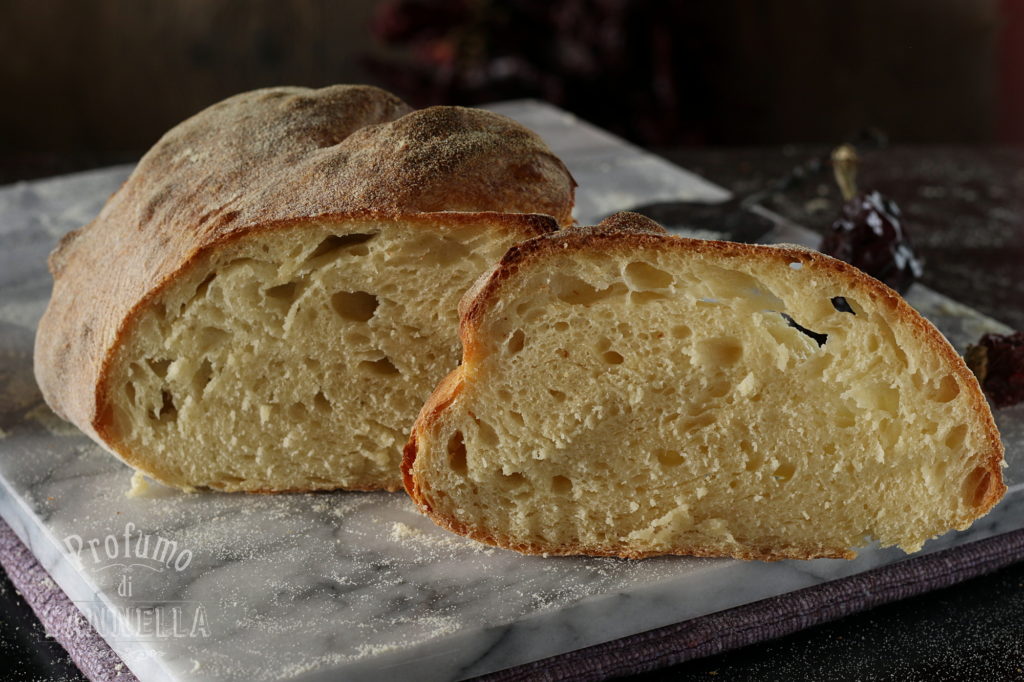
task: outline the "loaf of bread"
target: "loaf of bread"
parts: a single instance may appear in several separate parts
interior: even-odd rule
[[[809,250],[683,239],[671,236],[641,216],[622,213],[594,228],[571,229],[515,245],[461,302],[462,364],[441,383],[418,417],[402,463],[406,489],[422,510],[441,526],[484,542],[528,553],[611,555],[625,557],[676,554],[763,559],[851,558],[870,538],[914,552],[928,539],[952,528],[962,529],[991,508],[1003,495],[1001,440],[973,374],[939,332],[890,289],[851,266]]]
[[[457,304],[462,293],[514,243],[570,224],[574,183],[565,167],[534,134],[497,113],[453,107],[412,111],[395,96],[370,86],[336,86],[322,89],[274,88],[241,94],[214,105],[169,131],[152,149],[92,223],[68,235],[50,258],[54,292],[38,330],[35,354],[36,377],[49,406],[124,461],[153,478],[176,487],[242,491],[401,488],[400,453],[418,409],[439,380],[458,363]]]

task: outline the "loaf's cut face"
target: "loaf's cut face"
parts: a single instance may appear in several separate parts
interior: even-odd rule
[[[241,491],[400,488],[399,460],[413,417],[438,381],[459,362],[457,303],[460,296],[514,242],[538,233],[513,218],[498,226],[493,219],[468,219],[453,215],[398,221],[324,219],[251,235],[203,259],[146,306],[115,356],[107,389],[114,414],[108,438],[130,463],[160,480],[179,486]]]
[[[637,216],[620,215],[602,225],[538,238],[512,249],[497,268],[462,303],[463,364],[441,384],[418,418],[403,463],[407,491],[438,524],[485,542],[530,553],[617,555],[627,557],[675,554],[767,559],[855,556],[852,550],[872,539],[914,552],[929,538],[953,528],[964,529],[1003,495],[1001,442],[975,379],[941,335],[891,290],[849,266],[809,250],[687,240],[668,236]]]
[[[255,491],[338,489],[398,489],[401,444],[430,388],[458,362],[456,301],[466,288],[514,243],[570,225],[575,183],[563,164],[536,135],[503,115],[455,106],[412,110],[392,94],[369,86],[333,86],[316,90],[285,87],[243,93],[216,104],[171,129],[151,149],[93,222],[67,235],[50,257],[54,291],[36,334],[34,371],[48,405],[100,444],[149,476],[178,487]]]

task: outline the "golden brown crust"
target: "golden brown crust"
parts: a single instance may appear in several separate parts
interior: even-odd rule
[[[482,542],[530,554],[585,554],[639,558],[664,554],[680,554],[696,556],[731,556],[735,558],[767,560],[825,558],[854,558],[857,554],[846,548],[763,547],[725,552],[699,547],[681,547],[669,552],[638,552],[628,547],[608,548],[571,545],[555,547],[525,545],[507,537],[496,537],[487,530],[470,527],[453,518],[433,510],[413,471],[421,435],[437,427],[453,397],[462,390],[462,377],[474,366],[481,345],[477,338],[483,318],[499,299],[504,285],[521,269],[552,255],[591,250],[675,249],[741,259],[771,259],[785,265],[796,262],[833,276],[891,311],[898,319],[911,327],[916,338],[943,359],[968,392],[973,414],[983,426],[988,447],[979,457],[984,461],[974,502],[976,519],[989,511],[1001,499],[1007,488],[1002,478],[1003,446],[990,410],[976,378],[942,334],[890,288],[851,265],[809,249],[687,239],[668,235],[657,223],[637,214],[618,214],[593,227],[578,227],[535,238],[510,248],[500,262],[468,291],[460,304],[460,335],[464,351],[459,373],[450,375],[431,397],[417,419],[404,452],[403,471],[406,490],[422,511],[439,525]]]
[[[441,413],[445,410],[458,395],[462,388],[463,367],[460,366],[447,375],[433,392],[421,409],[415,423],[436,421]],[[417,447],[416,438],[416,431],[414,427],[410,440],[403,450],[403,458],[401,466],[404,487],[415,502],[425,511],[429,511],[429,507],[425,499],[421,497],[413,483],[411,468],[416,456]]]
[[[98,441],[105,441],[111,416],[104,389],[113,352],[124,342],[134,316],[160,291],[203,254],[225,242],[262,229],[278,229],[310,217],[417,218],[428,225],[439,221],[438,211],[460,211],[474,215],[446,214],[443,220],[491,220],[498,229],[529,229],[533,235],[550,229],[550,219],[539,217],[501,217],[499,213],[544,213],[570,225],[575,181],[535,134],[504,117],[486,111],[441,106],[413,112],[395,96],[369,86],[334,86],[321,89],[275,88],[244,93],[220,102],[170,130],[143,158],[134,172],[92,223],[64,237],[49,259],[55,288],[36,335],[35,365],[36,379],[50,407]]]

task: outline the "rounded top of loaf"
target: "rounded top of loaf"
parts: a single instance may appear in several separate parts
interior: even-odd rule
[[[243,93],[214,104],[171,129],[147,152],[123,187],[110,200],[95,221],[131,224],[140,231],[177,233],[206,242],[255,224],[341,213],[405,214],[441,211],[539,213],[551,215],[562,225],[570,224],[575,183],[567,169],[537,135],[507,117],[488,111],[458,107],[434,107],[414,111],[393,94],[372,86],[338,85],[323,88],[277,87]],[[51,260],[51,269],[58,274],[73,238],[65,241]]]

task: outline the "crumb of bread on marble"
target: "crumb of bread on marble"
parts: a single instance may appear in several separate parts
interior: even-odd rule
[[[476,554],[490,555],[494,553],[494,548],[479,543],[473,542],[456,535],[432,529],[425,531],[414,527],[402,522],[392,522],[389,535],[389,539],[394,542],[402,544],[412,542],[421,547],[429,547],[435,549],[444,549],[454,551],[462,551],[469,550]]]
[[[132,498],[146,497],[150,489],[150,486],[144,474],[139,471],[135,471],[131,478],[131,486],[127,492],[126,490],[125,497]]]
[[[393,541],[399,542],[407,539],[416,537],[417,538],[423,535],[422,531],[421,531],[401,522],[393,522],[390,537]]]

